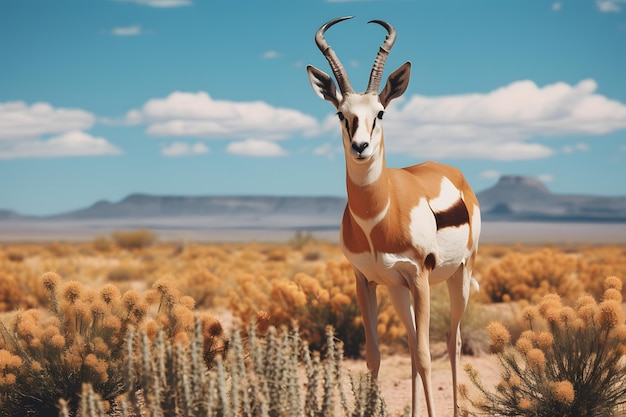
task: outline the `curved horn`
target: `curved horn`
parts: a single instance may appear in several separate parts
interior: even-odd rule
[[[383,44],[380,48],[372,68],[366,93],[374,92],[378,93],[382,77],[383,69],[389,53],[395,42],[396,38],[396,30],[388,23],[381,20],[373,20],[367,23],[376,23],[382,26],[387,30],[388,34]]]
[[[354,91],[350,84],[347,74],[343,66],[332,49],[325,40],[324,34],[328,28],[337,23],[355,17],[353,16],[337,18],[329,21],[320,27],[315,36],[315,41],[318,47],[328,61],[335,77],[338,83],[339,88],[342,94],[349,93],[353,93]]]

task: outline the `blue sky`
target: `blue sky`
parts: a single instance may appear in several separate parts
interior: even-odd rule
[[[117,201],[134,192],[165,195],[345,195],[345,172],[339,128],[332,106],[314,95],[304,69],[308,63],[330,73],[328,65],[312,39],[322,22],[349,14],[357,17],[333,27],[325,36],[349,72],[353,87],[364,90],[373,60],[386,32],[378,26],[365,24],[372,19],[383,19],[395,26],[399,35],[385,67],[385,76],[406,61],[413,62],[410,86],[403,97],[394,101],[384,117],[388,166],[404,166],[435,159],[461,168],[477,192],[494,184],[500,175],[524,175],[542,179],[553,192],[573,194],[626,195],[626,0],[449,0],[295,1],[121,0],[0,0],[0,208],[38,215],[51,214],[84,207],[102,199]]]

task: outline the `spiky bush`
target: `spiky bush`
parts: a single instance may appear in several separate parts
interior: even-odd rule
[[[377,384],[366,375],[351,378],[351,390],[345,386],[348,378],[342,377],[342,350],[331,328],[326,329],[327,351],[323,357],[317,352],[312,352],[301,339],[297,329],[276,329],[271,326],[264,336],[258,335],[255,326],[250,326],[248,339],[242,339],[238,330],[233,333],[231,347],[225,357],[217,357],[212,368],[208,367],[201,354],[202,338],[201,325],[197,324],[194,338],[188,343],[174,343],[161,332],[152,342],[146,334],[129,334],[126,343],[129,361],[126,365],[127,390],[110,405],[95,392],[89,383],[81,387],[80,415],[99,417],[136,417],[142,415],[161,417],[194,417],[198,416],[217,417],[313,417],[332,416],[359,417],[381,417],[387,415]],[[65,401],[60,401],[60,416],[69,416],[70,412]]]
[[[148,337],[155,337],[158,332],[162,332],[172,340],[187,341],[194,324],[193,301],[177,292],[169,280],[161,280],[144,297],[135,291],[130,290],[122,294],[116,286],[108,284],[96,291],[86,290],[80,282],[72,281],[63,283],[57,273],[47,273],[42,276],[42,284],[49,294],[50,302],[48,310],[32,309],[18,313],[12,324],[0,323],[0,416],[12,417],[57,414],[56,404],[58,399],[64,399],[72,415],[78,406],[82,384],[90,384],[95,392],[106,402],[111,403],[119,395],[127,390],[129,382],[125,374],[125,365],[128,354],[125,343],[128,335],[135,329],[144,329]]]
[[[538,305],[527,307],[523,314],[528,323],[529,327],[513,345],[508,330],[500,322],[493,322],[488,326],[491,342],[490,350],[498,357],[502,379],[493,393],[483,385],[479,374],[469,365],[466,370],[471,381],[478,390],[479,396],[472,396],[465,387],[461,392],[477,410],[490,416],[536,416],[540,417],[577,416],[612,416],[616,406],[626,402],[626,363],[622,360],[626,352],[626,327],[623,322],[626,316],[621,306],[622,281],[614,276],[605,280],[603,300],[599,303],[591,296],[580,296],[574,308],[562,305],[560,297],[554,294],[547,294]]]

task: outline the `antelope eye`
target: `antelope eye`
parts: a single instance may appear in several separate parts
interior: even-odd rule
[[[379,111],[377,117],[378,119],[382,120],[383,118],[384,111]]]
[[[345,118],[342,112],[338,112],[337,115],[340,121],[343,121]]]

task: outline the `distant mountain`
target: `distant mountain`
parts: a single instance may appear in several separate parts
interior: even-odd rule
[[[531,178],[518,176],[503,176],[496,185],[477,194],[481,207],[483,219],[487,221],[532,221],[615,222],[626,222],[626,197],[609,197],[557,194],[552,193],[539,181]]]
[[[157,196],[142,194],[133,194],[116,203],[111,203],[107,201],[100,201],[87,208],[50,217],[58,220],[79,219],[102,219],[125,218],[219,216],[253,216],[260,217],[274,215],[318,216],[341,215],[345,206],[345,199],[337,197],[313,197],[231,196],[200,196],[196,197],[184,196]]]
[[[18,219],[22,217],[17,212],[9,210],[4,210],[0,209],[0,220],[5,220]]]
[[[7,222],[29,221],[46,222],[50,221],[117,224],[125,223],[148,227],[172,228],[182,226],[189,229],[249,228],[320,229],[338,228],[346,201],[344,197],[289,197],[267,196],[159,196],[143,194],[132,194],[118,202],[99,201],[87,208],[47,217],[26,217],[12,211],[0,210],[0,221]],[[602,197],[579,195],[552,194],[542,183],[534,179],[520,176],[503,176],[495,185],[477,194],[480,203],[483,221],[543,221],[598,222],[626,222],[626,197]]]

